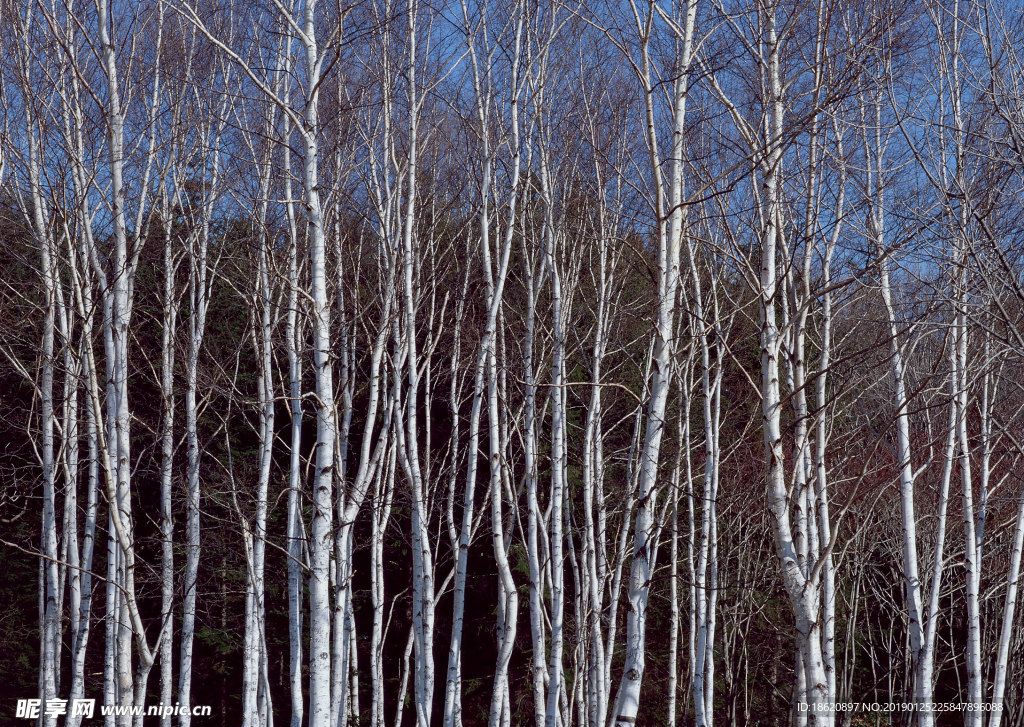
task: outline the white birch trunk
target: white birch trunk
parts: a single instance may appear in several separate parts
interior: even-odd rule
[[[661,160],[659,156],[653,104],[654,93],[648,54],[649,35],[642,37],[642,78],[646,108],[647,139],[657,199],[656,211],[658,215],[658,308],[651,361],[652,366],[650,392],[647,405],[643,445],[639,455],[638,496],[630,576],[625,663],[610,723],[614,727],[628,727],[636,723],[645,662],[647,611],[653,552],[653,517],[657,494],[657,478],[660,449],[665,425],[665,412],[671,378],[679,270],[680,247],[685,226],[684,212],[683,157],[688,75],[696,8],[696,0],[688,0],[684,11],[685,15],[673,92],[671,160],[668,176],[668,199],[666,204]],[[644,27],[638,16],[637,29]],[[648,29],[653,17],[647,20]]]
[[[301,40],[304,46],[306,68],[304,126],[298,130],[303,146],[303,187],[308,226],[311,290],[311,315],[313,331],[313,352],[317,431],[314,457],[313,510],[310,544],[310,648],[309,727],[331,727],[331,616],[329,582],[333,521],[333,494],[336,432],[331,335],[331,312],[327,292],[326,247],[318,177],[318,143],[319,125],[318,104],[322,59],[317,44],[315,22],[316,2],[307,2],[303,8]]]

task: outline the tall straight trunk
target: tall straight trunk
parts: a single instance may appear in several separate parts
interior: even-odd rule
[[[975,705],[980,705],[982,700],[982,675],[980,595],[980,571],[979,542],[974,501],[970,445],[967,423],[968,413],[968,392],[970,377],[967,354],[968,338],[968,319],[966,297],[966,275],[961,275],[957,283],[957,298],[954,327],[954,348],[957,357],[958,373],[954,400],[956,405],[957,456],[961,479],[961,501],[964,527],[967,624],[967,640],[965,658],[967,670],[967,701]],[[981,712],[973,710],[965,714],[965,727],[981,727]],[[962,270],[966,268],[966,259],[961,258],[959,264]]]
[[[126,528],[126,542],[119,542],[123,557],[118,559],[117,581],[124,589],[133,575],[131,559],[132,535],[130,500],[130,412],[128,404],[127,358],[129,333],[130,301],[129,259],[123,177],[123,117],[121,111],[114,50],[107,4],[103,2],[98,4],[101,43],[109,96],[106,118],[109,144],[112,206],[114,214],[114,229],[113,280],[111,284],[111,316],[109,321],[113,356],[108,362],[112,392],[111,441],[115,442],[115,458],[116,488],[109,504],[116,512],[114,516],[115,527],[119,520]],[[133,692],[131,665],[131,644],[123,595],[119,593],[118,623],[115,628],[117,669],[116,678],[118,698],[129,699]],[[124,725],[131,723],[129,718],[122,718],[119,722]]]
[[[382,325],[371,349],[367,406],[358,463],[351,485],[343,495],[343,506],[339,508],[343,543],[338,556],[342,560],[338,575],[351,580],[354,527],[355,519],[371,489],[376,488],[379,494],[382,471],[388,468],[384,510],[371,512],[371,600],[374,604],[374,622],[370,654],[372,691],[371,722],[383,720],[383,683],[382,644],[384,636],[383,617],[383,539],[389,517],[393,494],[397,448],[393,435],[393,423],[398,405],[397,386],[389,387],[381,372],[387,339],[388,325]],[[338,598],[343,599],[340,625],[344,642],[340,644],[341,652],[335,663],[348,672],[338,684],[339,690],[336,717],[341,724],[347,719],[358,720],[358,674],[355,625],[351,583],[338,591]],[[391,315],[395,300],[396,267],[389,263],[386,278],[385,300],[382,319],[387,320]],[[384,399],[384,413],[379,418],[383,426],[376,428],[382,395]]]
[[[283,145],[284,191],[288,233],[288,288],[286,326],[286,350],[289,380],[288,387],[290,426],[287,513],[287,560],[289,619],[289,677],[291,713],[290,727],[301,727],[304,710],[302,679],[303,593],[303,574],[302,515],[300,507],[300,495],[303,489],[301,443],[302,439],[302,373],[299,352],[301,337],[298,318],[299,298],[299,239],[294,207],[289,144],[291,125],[286,121]]]
[[[401,347],[406,379],[403,410],[397,440],[403,468],[411,490],[412,530],[411,543],[413,570],[414,688],[416,721],[417,727],[429,727],[433,701],[434,677],[433,640],[434,622],[434,566],[428,526],[430,515],[427,499],[429,486],[423,475],[419,444],[419,403],[421,364],[418,348],[416,314],[418,286],[415,271],[419,249],[416,227],[417,201],[418,127],[421,98],[416,78],[418,21],[416,0],[408,0],[406,7],[408,65],[407,69],[408,99],[409,104],[404,217],[401,235],[403,288]]]
[[[662,166],[659,156],[653,103],[655,91],[651,76],[649,55],[649,36],[642,38],[642,72],[646,110],[647,140],[657,198],[656,211],[658,215],[658,307],[651,361],[652,366],[650,392],[647,403],[643,445],[639,455],[638,495],[630,574],[625,661],[611,722],[614,727],[629,727],[636,722],[639,708],[640,692],[646,659],[647,606],[652,575],[654,509],[657,495],[658,464],[665,423],[665,413],[672,374],[681,239],[685,233],[683,169],[685,117],[694,23],[696,16],[696,0],[687,0],[684,10],[685,16],[676,69],[678,74],[674,82],[672,118],[674,127],[668,177],[668,199],[666,205]],[[637,28],[644,26],[638,17]]]
[[[621,600],[623,570],[630,551],[629,538],[634,511],[637,505],[637,489],[640,475],[639,460],[645,415],[645,407],[640,403],[636,408],[633,417],[633,429],[626,461],[626,478],[627,486],[626,501],[615,544],[614,556],[611,560],[609,566],[611,584],[609,589],[608,626],[605,638],[604,688],[610,696],[612,687],[612,664],[615,653],[615,646],[618,633],[618,612]],[[643,381],[645,394],[649,391],[652,376],[654,336],[652,335],[645,361]],[[612,716],[608,715],[610,724]]]
[[[132,281],[135,262],[129,253],[124,187],[124,124],[109,4],[107,0],[98,0],[97,7],[101,61],[106,79],[106,106],[104,110],[109,156],[110,190],[113,230],[112,278],[107,289],[109,315],[105,316],[108,357],[109,407],[108,414],[110,461],[107,491],[111,522],[116,538],[107,552],[116,554],[115,583],[121,587],[112,594],[108,591],[108,601],[115,601],[117,624],[108,623],[108,636],[114,643],[110,645],[112,659],[116,660],[116,690],[115,699],[135,701],[131,666],[133,630],[140,646],[139,663],[140,671],[151,666],[153,658],[149,651],[134,595],[134,539],[131,508],[130,410],[128,400],[128,360]],[[124,726],[131,724],[131,716],[126,715],[117,721]],[[107,613],[108,621],[116,616]],[[144,207],[140,199],[139,212]]]
[[[602,409],[601,385],[603,360],[606,348],[607,314],[611,281],[606,267],[608,246],[602,208],[602,222],[600,226],[599,255],[598,314],[591,357],[591,389],[584,434],[582,478],[584,527],[583,538],[584,560],[584,591],[587,599],[583,621],[586,637],[582,640],[587,666],[586,676],[587,724],[591,727],[604,727],[607,710],[607,696],[604,691],[603,668],[604,660],[601,617],[602,613],[605,564],[600,556],[598,541],[603,545],[603,533],[598,531],[598,521],[605,505],[598,484],[603,477],[603,468],[600,455],[601,441],[603,434],[601,423]],[[670,724],[673,720],[672,710],[674,703],[670,697]]]
[[[828,403],[827,388],[831,362],[833,317],[831,283],[831,265],[834,252],[838,245],[845,205],[845,191],[847,175],[843,154],[842,135],[837,141],[840,168],[834,226],[822,260],[822,284],[825,290],[822,296],[820,353],[815,386],[814,474],[813,478],[819,536],[824,561],[822,569],[822,632],[827,692],[833,701],[839,701],[837,686],[837,668],[835,650],[836,593],[836,572],[831,545],[835,535],[832,529],[826,453],[829,434],[826,412]],[[826,716],[828,726],[835,725],[834,713]]]
[[[385,686],[383,652],[385,626],[384,619],[385,598],[383,541],[389,522],[393,501],[395,484],[396,450],[393,445],[387,448],[387,463],[374,477],[371,543],[371,599],[373,610],[370,653],[371,673],[371,727],[384,727]]]
[[[1007,588],[1004,600],[1002,619],[996,657],[991,700],[992,708],[988,721],[988,727],[1000,727],[1004,713],[1007,676],[1009,669],[1009,662],[1014,633],[1015,610],[1017,605],[1022,555],[1024,548],[1024,491],[1021,492],[1017,509],[1007,577]],[[1016,449],[1021,450],[1020,444]]]
[[[78,479],[79,453],[78,366],[72,338],[72,326],[64,291],[64,284],[60,283],[55,287],[57,329],[61,338],[63,379],[60,424],[59,467],[63,471],[64,495],[62,522],[59,541],[58,588],[57,608],[58,616],[58,632],[63,633],[63,616],[66,583],[69,620],[70,652],[75,652],[75,639],[78,633],[81,597],[81,579],[78,525]],[[61,692],[61,644],[59,641],[56,652],[56,692]],[[61,232],[61,238],[69,238],[69,233],[66,229]]]
[[[562,291],[562,273],[559,267],[557,246],[559,234],[555,229],[553,192],[547,157],[547,148],[540,150],[541,164],[541,192],[545,205],[544,242],[545,265],[550,286],[552,343],[551,378],[551,474],[549,532],[551,575],[550,617],[551,621],[551,638],[547,701],[545,713],[545,727],[556,727],[563,669],[564,609],[564,576],[563,572],[565,515],[563,509],[566,486],[566,410],[564,321]]]
[[[495,342],[493,337],[488,341],[486,375],[487,379],[488,433],[490,456],[490,477],[492,545],[497,564],[499,587],[499,597],[497,613],[497,630],[498,652],[490,706],[489,725],[507,727],[511,720],[509,682],[509,666],[515,639],[518,602],[518,596],[507,555],[503,502],[505,498],[502,477],[503,459],[506,455],[499,430],[498,362]]]
[[[963,102],[965,77],[969,70],[961,67],[962,44],[964,29],[959,0],[956,0],[948,13],[951,22],[948,30],[948,37],[942,45],[950,57],[944,60],[945,84],[948,88],[951,116],[950,136],[952,143],[952,179],[946,179],[947,164],[943,165],[942,178],[965,195],[960,201],[949,200],[948,209],[953,236],[949,253],[951,262],[956,272],[952,282],[953,311],[952,331],[957,373],[954,391],[956,416],[957,463],[961,480],[961,508],[964,527],[965,547],[966,650],[964,655],[967,674],[967,700],[976,707],[964,713],[964,727],[980,727],[982,723],[983,675],[981,619],[980,609],[981,545],[983,534],[975,511],[970,443],[968,425],[971,374],[968,368],[968,339],[971,320],[968,267],[971,255],[968,227],[971,221],[969,208],[972,204],[968,169],[967,127],[963,114]]]
[[[45,311],[39,380],[40,402],[41,453],[43,482],[43,498],[40,551],[43,555],[40,560],[41,581],[40,586],[43,599],[42,621],[40,625],[42,650],[41,655],[41,698],[45,700],[56,698],[59,663],[60,614],[58,608],[58,587],[59,589],[56,508],[56,454],[54,433],[55,415],[54,407],[56,290],[57,278],[50,234],[43,221],[41,203],[34,206],[45,294]],[[52,714],[43,718],[43,724],[47,726],[57,724]],[[38,161],[32,165],[38,187]]]
[[[464,553],[472,536],[473,519],[465,520],[466,506],[473,513],[472,495],[463,505],[463,528],[456,532],[455,519],[455,501],[460,469],[461,418],[460,411],[465,377],[459,375],[458,371],[463,362],[462,355],[462,329],[465,313],[465,302],[472,265],[466,264],[462,283],[460,300],[457,302],[452,334],[453,338],[452,356],[450,366],[449,410],[452,422],[450,442],[450,469],[447,504],[447,514],[449,539],[456,561],[454,574],[452,627],[448,653],[442,723],[444,727],[453,727],[461,724],[461,658],[462,630],[464,618],[468,553]],[[466,260],[470,259],[471,237],[467,234],[466,247]],[[482,378],[478,377],[475,391],[480,392],[482,385]],[[383,706],[380,718],[372,727],[383,725]],[[473,400],[480,400],[478,393]],[[464,536],[466,545],[461,547]]]
[[[97,423],[94,411],[88,400],[86,405],[87,473],[87,488],[84,527],[80,562],[81,566],[81,599],[79,607],[78,627],[71,656],[71,677],[70,700],[85,698],[85,665],[86,649],[91,629],[93,589],[92,584],[92,571],[98,503],[98,460]],[[71,714],[66,723],[70,727],[79,727],[82,715]],[[91,336],[91,326],[87,322],[82,336]],[[85,376],[85,387],[91,386],[89,378]]]
[[[682,472],[685,466],[687,480],[685,493],[689,500],[692,512],[692,480],[690,470],[689,454],[691,447],[690,417],[692,400],[690,366],[684,365],[680,378],[680,393],[683,400],[678,423],[678,450],[672,476],[671,506],[672,510],[669,562],[670,592],[670,606],[667,718],[667,725],[677,725],[679,682],[680,642],[679,543],[680,538],[679,499],[683,493]],[[691,592],[690,642],[694,643],[695,619],[692,615],[696,600]],[[692,556],[687,559],[692,571],[688,574],[690,583],[694,582],[692,570]],[[695,665],[695,658],[691,653],[690,664]],[[691,529],[690,536],[692,545],[693,533]]]
[[[177,316],[178,309],[175,276],[177,263],[174,253],[171,210],[167,191],[164,187],[162,197],[162,212],[164,228],[164,296],[161,367],[162,420],[161,441],[160,489],[161,505],[161,614],[169,635],[173,633],[174,579],[173,516],[172,498],[173,480],[175,396],[174,380]],[[172,661],[173,639],[168,637],[161,643],[160,658],[160,695],[162,704],[171,704],[173,700],[173,665]],[[162,727],[170,727],[171,715],[163,715],[160,720]]]
[[[779,385],[779,361],[782,339],[776,318],[776,310],[781,286],[777,271],[777,251],[783,236],[783,211],[781,187],[784,99],[780,68],[780,43],[775,4],[769,4],[763,11],[764,42],[768,56],[765,71],[765,82],[768,94],[765,115],[765,152],[759,160],[763,183],[763,224],[761,235],[759,292],[760,313],[761,381],[763,436],[768,462],[767,481],[777,555],[783,579],[794,613],[798,659],[798,672],[804,678],[804,686],[795,701],[811,704],[828,702],[828,687],[821,648],[820,599],[817,578],[804,568],[801,546],[794,531],[790,514],[790,499],[785,473],[784,441],[781,429],[782,402]],[[807,725],[815,727],[828,723],[824,713],[807,711]],[[793,466],[803,467],[802,459]]]
[[[528,596],[532,651],[530,668],[534,699],[534,718],[537,725],[544,723],[546,704],[546,660],[545,613],[542,602],[544,579],[540,562],[538,531],[541,523],[541,516],[538,495],[538,429],[537,390],[534,354],[536,335],[536,315],[539,283],[537,265],[528,252],[524,252],[524,274],[527,296],[523,350],[525,398],[524,425],[524,474],[527,503],[527,522],[526,545],[530,583]]]
[[[935,646],[938,634],[942,578],[945,562],[945,542],[948,504],[955,458],[957,410],[955,395],[957,376],[957,360],[955,347],[950,346],[948,355],[950,364],[948,418],[946,429],[947,436],[943,450],[935,541],[933,546],[932,567],[928,608],[927,608],[921,657],[916,674],[918,689],[927,689],[930,694],[934,688]],[[930,727],[935,724],[935,713],[931,710],[924,710],[919,714],[918,723],[920,727]]]
[[[318,103],[322,61],[317,44],[315,22],[315,0],[304,4],[302,23],[306,62],[304,127],[298,130],[303,142],[303,186],[308,225],[311,295],[310,303],[313,332],[314,387],[316,396],[316,421],[315,468],[312,499],[313,509],[310,543],[310,682],[309,727],[331,727],[331,658],[330,560],[333,537],[333,494],[336,432],[331,335],[331,309],[327,292],[326,247],[318,177],[318,144],[319,126]]]
[[[823,151],[826,128],[821,116],[826,88],[827,23],[824,2],[819,2],[816,9],[813,67],[813,112],[809,131],[803,229],[803,259],[793,253],[802,266],[799,281],[791,279],[793,315],[798,324],[794,329],[795,362],[800,381],[799,404],[809,423],[804,434],[807,439],[798,466],[802,468],[808,481],[808,536],[811,542],[809,576],[817,569],[821,650],[825,679],[824,685],[825,701],[831,705],[837,703],[835,649],[835,570],[827,462],[828,430],[827,424],[828,380],[831,365],[832,321],[831,260],[839,240],[843,221],[847,178],[841,128],[835,123],[837,163],[839,167],[837,198],[831,235],[824,243],[824,252],[819,241],[820,213],[823,173]],[[811,372],[806,360],[805,337],[814,298],[820,296],[821,327],[820,351],[816,370]],[[813,267],[816,258],[820,259],[822,294],[812,290]],[[827,709],[820,720],[827,727],[835,725],[835,710]],[[812,379],[814,397],[810,405],[804,389],[809,388]]]
[[[54,383],[55,377],[55,344],[58,273],[55,247],[49,222],[46,217],[41,180],[42,168],[40,145],[42,130],[37,128],[33,104],[29,102],[25,106],[29,154],[28,167],[31,202],[30,223],[38,250],[43,288],[43,306],[44,314],[38,378],[40,445],[39,450],[43,488],[39,552],[40,644],[39,697],[44,701],[56,698],[59,667],[60,612],[58,604],[59,572],[56,511],[56,468]],[[26,50],[20,61],[28,94],[31,81],[31,61]],[[24,42],[28,43],[33,13],[29,10],[24,21]],[[57,724],[53,714],[41,718],[44,727]]]
[[[79,227],[78,236],[66,235],[68,269],[72,295],[70,319],[78,318],[81,322],[80,343],[73,372],[69,372],[74,383],[73,396],[77,397],[78,386],[83,386],[85,393],[87,453],[85,518],[81,547],[78,557],[79,572],[77,614],[72,616],[73,626],[70,669],[71,679],[69,694],[71,701],[83,698],[85,689],[85,658],[91,627],[93,588],[92,573],[98,503],[99,447],[97,425],[97,414],[92,405],[92,388],[94,384],[91,359],[86,353],[92,348],[95,308],[89,266],[82,251],[91,248],[89,225],[89,204],[86,192],[82,127],[81,91],[78,76],[72,76],[71,93],[64,107],[65,133],[72,159],[72,187],[78,210],[75,221]],[[69,727],[79,727],[82,717],[71,713],[66,722]],[[68,47],[72,54],[77,50],[77,33],[70,32]],[[67,339],[70,343],[72,325],[68,325]],[[77,474],[68,473],[68,480],[77,479]],[[72,517],[77,524],[77,510]],[[72,609],[77,608],[72,597]],[[68,457],[77,459],[77,453]]]
[[[886,146],[881,131],[881,101],[876,98],[874,106],[874,139],[865,138],[868,163],[867,174],[869,201],[869,227],[877,251],[880,292],[887,316],[891,371],[896,410],[895,422],[902,526],[904,587],[908,617],[908,633],[912,668],[915,672],[914,698],[921,705],[933,702],[931,677],[924,678],[920,672],[922,663],[931,660],[930,647],[925,638],[925,620],[918,550],[917,519],[914,494],[916,475],[913,468],[910,432],[910,401],[906,385],[906,366],[895,305],[892,293],[890,251],[886,249],[886,211],[883,173]],[[919,725],[932,725],[935,721],[929,710],[922,710],[918,718]]]
[[[178,691],[178,702],[184,707],[191,704],[193,648],[198,597],[198,576],[201,552],[200,529],[201,499],[200,472],[202,455],[198,429],[199,397],[199,362],[205,332],[206,316],[209,302],[208,263],[209,219],[204,198],[198,230],[189,230],[189,307],[187,352],[185,364],[185,426],[187,449],[186,494],[186,555]],[[188,727],[191,723],[191,711],[183,708],[180,718],[181,727]]]
[[[380,312],[381,324],[370,349],[365,417],[355,470],[340,497],[338,505],[340,549],[336,550],[336,578],[349,582],[335,592],[342,601],[339,619],[340,633],[335,634],[336,664],[347,673],[334,682],[337,711],[334,716],[340,723],[351,716],[358,720],[358,675],[355,627],[351,585],[353,541],[355,520],[373,486],[378,488],[383,468],[391,467],[387,482],[392,491],[388,496],[388,503],[393,495],[395,459],[397,455],[396,433],[393,429],[400,387],[396,383],[389,387],[382,371],[389,335],[394,329],[390,323],[396,303],[397,266],[394,255],[384,254],[379,257],[383,265],[383,306]],[[381,644],[371,645],[371,681],[374,696],[371,708],[371,720],[383,720],[383,666],[380,662]],[[383,558],[381,541],[388,520],[375,511],[371,547]],[[348,389],[342,395],[348,400],[351,396],[356,368],[351,359],[354,355],[354,334],[349,333],[351,340],[342,347],[350,357],[346,378]],[[372,590],[383,599],[383,560],[374,568],[371,555],[371,581],[378,579]],[[384,638],[383,629],[376,628],[371,638]],[[346,418],[350,415],[350,403],[345,401]],[[346,435],[350,422],[345,422]]]
[[[332,711],[339,727],[347,725],[350,718],[358,722],[358,678],[356,642],[357,638],[353,607],[352,564],[353,532],[355,520],[366,490],[350,492],[347,487],[351,476],[349,465],[349,440],[352,423],[356,371],[354,321],[349,320],[346,279],[345,238],[340,210],[335,209],[333,219],[336,274],[337,327],[340,331],[337,357],[340,364],[339,388],[340,420],[336,442],[336,464],[339,487],[335,504],[338,523],[334,538],[335,585],[332,684]],[[345,174],[341,147],[335,154],[335,175],[339,180]],[[336,97],[339,106],[344,104],[343,75],[339,74]],[[352,301],[352,310],[358,310],[358,299]],[[359,281],[358,262],[354,279]],[[346,509],[352,509],[351,517],[346,516]]]
[[[713,724],[714,672],[714,611],[717,594],[714,583],[717,566],[716,510],[719,454],[719,418],[722,374],[721,345],[716,346],[720,357],[713,361],[711,343],[722,338],[717,300],[706,303],[696,247],[692,238],[687,238],[687,257],[692,294],[692,325],[699,349],[704,451],[703,489],[700,498],[700,523],[695,562],[691,556],[692,581],[691,596],[695,601],[691,606],[691,635],[695,642],[692,646],[691,683],[696,727],[708,727]],[[692,485],[689,485],[690,511],[695,513]],[[717,295],[716,284],[712,280],[710,295],[712,299]],[[691,522],[692,537],[697,537],[695,522]],[[710,273],[715,274],[713,264]]]
[[[491,244],[491,210],[493,155],[489,127],[492,91],[489,74],[483,74],[479,68],[475,37],[467,38],[473,74],[480,137],[483,176],[480,188],[479,233],[481,256],[487,288],[485,327],[475,359],[473,396],[471,408],[467,457],[467,470],[461,526],[457,538],[452,634],[450,639],[443,719],[443,727],[454,727],[461,719],[461,658],[469,545],[473,529],[475,505],[474,501],[479,451],[480,423],[484,402],[486,380],[488,394],[491,482],[493,497],[494,479],[501,465],[493,460],[498,444],[495,436],[497,411],[491,412],[491,390],[494,361],[493,352],[498,313],[501,306],[513,240],[512,231],[515,226],[520,170],[519,103],[520,44],[523,22],[520,8],[517,4],[515,45],[511,62],[511,92],[509,102],[510,115],[512,167],[508,203],[508,226],[502,241],[497,270],[493,267]],[[464,22],[470,23],[468,9],[463,5]],[[495,678],[496,691],[500,675],[500,669]],[[491,721],[495,719],[492,696]],[[502,657],[499,648],[499,663]]]
[[[622,255],[613,243],[620,229],[622,179],[600,159],[594,159],[594,174],[598,191],[596,233],[597,237],[596,316],[590,359],[591,386],[584,433],[582,475],[583,495],[583,516],[584,584],[581,590],[586,600],[583,623],[587,637],[581,640],[587,665],[585,677],[587,718],[583,724],[593,727],[604,727],[607,721],[608,701],[604,674],[605,652],[603,619],[608,572],[607,549],[607,510],[604,494],[605,465],[604,460],[604,400],[602,395],[605,357],[614,320],[613,313],[618,287],[616,271]],[[602,143],[597,125],[591,125],[589,143],[595,148],[600,148]],[[614,179],[613,192],[608,190],[609,176]]]
[[[270,275],[271,242],[266,227],[269,188],[270,164],[268,159],[262,177],[262,198],[257,215],[257,228],[260,232],[260,244],[257,253],[257,300],[254,318],[258,332],[254,335],[258,366],[257,391],[259,396],[260,416],[258,433],[259,447],[255,517],[251,533],[251,549],[247,549],[248,558],[246,596],[246,652],[243,656],[243,724],[263,727],[267,724],[270,698],[269,686],[264,679],[268,656],[264,633],[266,612],[264,575],[268,497],[275,433],[275,386],[273,378],[273,290]]]

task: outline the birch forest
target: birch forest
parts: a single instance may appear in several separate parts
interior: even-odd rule
[[[1004,0],[0,0],[0,723],[108,727],[677,727],[1024,726],[1024,610],[1019,593],[1024,526],[1024,5]]]

